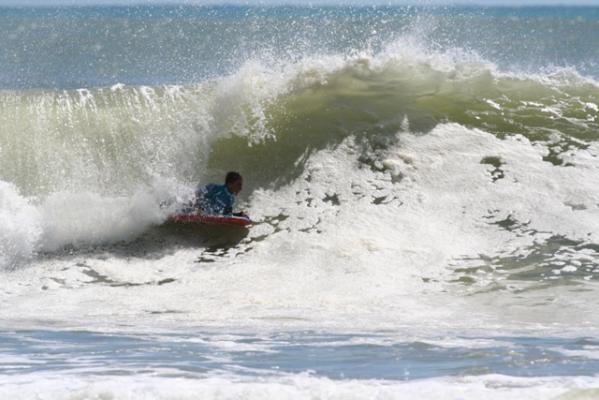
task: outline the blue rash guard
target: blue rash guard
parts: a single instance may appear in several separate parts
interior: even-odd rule
[[[209,184],[204,187],[199,187],[196,191],[196,207],[200,208],[205,214],[231,215],[234,203],[235,203],[235,195],[229,191],[226,185]]]

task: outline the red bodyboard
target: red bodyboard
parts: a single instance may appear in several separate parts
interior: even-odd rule
[[[169,221],[179,223],[209,224],[218,225],[222,225],[239,226],[244,227],[253,223],[248,217],[234,216],[207,215],[193,214],[177,214],[169,216]]]

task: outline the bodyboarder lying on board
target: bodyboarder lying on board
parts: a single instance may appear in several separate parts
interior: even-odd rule
[[[246,217],[245,213],[233,213],[233,207],[236,199],[236,195],[242,190],[243,180],[241,175],[236,172],[228,172],[225,179],[225,183],[221,185],[217,184],[209,184],[205,186],[199,186],[195,193],[196,197],[194,207],[200,210],[201,214],[233,216],[241,216]]]

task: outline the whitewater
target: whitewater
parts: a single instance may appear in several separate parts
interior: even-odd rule
[[[226,399],[249,398],[316,399],[479,399],[590,399],[599,397],[599,318],[595,312],[599,286],[599,88],[597,71],[598,8],[238,7],[141,7],[0,8],[0,66],[0,397],[17,399]],[[198,183],[220,182],[229,169],[241,172],[245,183],[238,205],[256,221],[250,229],[180,226],[166,220],[190,199]]]

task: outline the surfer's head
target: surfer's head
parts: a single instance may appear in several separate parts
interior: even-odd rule
[[[230,192],[235,194],[237,195],[242,189],[243,180],[241,175],[237,172],[232,171],[227,173],[225,180],[225,184]]]

